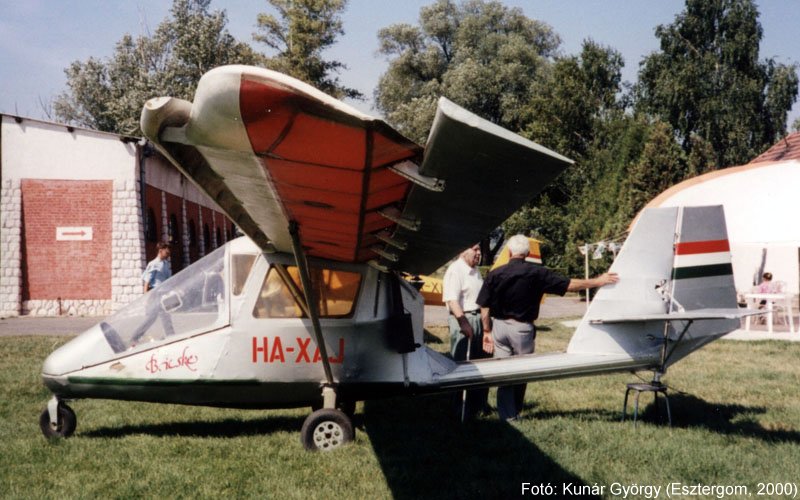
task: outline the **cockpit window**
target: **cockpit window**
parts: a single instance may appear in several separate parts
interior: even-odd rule
[[[115,352],[121,352],[139,345],[161,340],[168,337],[206,330],[227,324],[228,320],[226,301],[226,279],[224,273],[225,247],[221,247],[156,287],[100,324],[107,340]]]
[[[302,300],[303,294],[298,268],[294,266],[272,266],[265,279],[253,312],[255,318],[298,318],[307,316],[296,297]],[[312,268],[309,271],[311,282],[319,301],[319,313],[322,318],[346,317],[352,314],[361,282],[361,274],[339,270]]]
[[[256,254],[234,254],[232,257],[232,269],[231,278],[232,276],[231,290],[232,294],[236,296],[240,295],[251,270],[254,262],[256,258]]]
[[[259,318],[297,318],[304,317],[304,313],[295,299],[288,285],[280,275],[276,267],[274,265],[270,269],[264,281],[253,312],[254,317]]]

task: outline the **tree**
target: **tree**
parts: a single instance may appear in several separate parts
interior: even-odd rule
[[[636,109],[659,117],[670,125],[685,151],[691,151],[692,137],[696,136],[710,144],[715,154],[717,167],[746,163],[786,133],[787,114],[797,97],[798,79],[795,66],[781,65],[771,59],[758,61],[762,30],[758,19],[758,12],[753,0],[686,0],[686,8],[671,24],[658,26],[655,32],[660,41],[660,50],[646,57],[641,64],[637,89]]]
[[[488,120],[512,130],[520,130],[523,126],[521,111],[531,98],[531,83],[536,80],[550,58],[554,56],[560,40],[550,27],[543,23],[527,18],[519,8],[509,8],[496,1],[471,0],[458,5],[450,0],[440,0],[420,10],[419,25],[395,24],[379,31],[380,53],[390,58],[389,68],[381,77],[376,93],[376,104],[390,122],[406,135],[420,142],[424,141],[433,118],[438,98],[444,96]]]
[[[152,36],[133,37],[127,34],[118,42],[113,56],[106,60],[90,58],[84,62],[75,61],[65,70],[68,90],[56,98],[53,106],[56,117],[62,121],[98,130],[135,135],[140,135],[139,120],[143,104],[150,98],[165,95],[191,100],[200,77],[209,70],[220,65],[237,63],[255,64],[263,59],[246,44],[238,42],[226,31],[227,18],[224,11],[209,12],[210,0],[174,0],[171,10],[171,18],[163,20]]]
[[[582,161],[597,140],[602,140],[602,132],[606,122],[619,116],[623,111],[623,105],[616,97],[621,91],[621,70],[624,64],[622,56],[616,50],[601,46],[590,40],[585,40],[580,55],[560,57],[543,72],[543,76],[533,84],[532,96],[524,112],[526,127],[521,134],[573,159],[577,162],[548,189],[550,200],[562,204],[581,191],[588,179],[585,170],[586,162]]]
[[[624,60],[617,51],[586,39],[579,55],[556,58],[555,62],[547,67],[538,81],[534,82],[532,97],[523,114],[527,125],[521,134],[575,160],[575,164],[570,167],[522,212],[506,223],[506,230],[533,234],[546,241],[544,247],[548,255],[548,265],[564,266],[572,271],[572,260],[568,257],[575,252],[577,238],[597,238],[596,234],[587,231],[580,221],[598,223],[594,226],[609,229],[620,204],[617,178],[625,178],[620,173],[620,165],[616,158],[610,157],[609,152],[625,136],[618,130],[622,127],[618,122],[624,118],[623,111],[621,72]]]
[[[675,139],[670,126],[662,122],[657,122],[649,129],[649,134],[641,155],[629,170],[630,178],[630,189],[629,196],[631,201],[630,205],[635,211],[639,210],[654,197],[671,186],[680,182],[687,176],[687,164],[684,153]]]
[[[580,55],[559,57],[543,78],[535,82],[535,92],[527,109],[530,116],[525,133],[535,140],[566,155],[576,158],[585,155],[603,121],[622,111],[623,107],[617,96],[621,91],[621,70],[625,63],[620,53],[611,48],[601,46],[591,40],[584,40]]]
[[[340,14],[346,6],[346,0],[268,0],[269,4],[278,12],[280,19],[270,14],[259,14],[257,21],[258,31],[253,38],[279,52],[276,56],[265,61],[268,67],[283,72],[308,83],[338,98],[345,97],[359,99],[363,99],[363,95],[358,90],[341,85],[338,78],[331,75],[347,67],[339,61],[328,61],[322,58],[322,52],[336,42],[337,36],[344,34]]]

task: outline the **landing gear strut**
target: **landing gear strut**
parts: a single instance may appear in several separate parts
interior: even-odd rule
[[[307,417],[301,430],[301,439],[305,448],[312,451],[320,450],[327,451],[337,448],[353,440],[354,432],[351,419],[343,412],[336,409],[337,397],[334,380],[319,318],[318,304],[314,288],[311,283],[305,253],[299,238],[299,227],[295,220],[289,223],[289,232],[292,238],[293,251],[300,276],[301,285],[305,295],[305,309],[310,317],[313,329],[314,338],[320,351],[322,363],[325,375],[325,383],[322,389],[323,408],[315,411]]]

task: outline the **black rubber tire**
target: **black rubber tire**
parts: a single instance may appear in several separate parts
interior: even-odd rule
[[[63,403],[59,403],[57,411],[57,425],[53,426],[50,421],[50,416],[46,407],[40,416],[40,428],[45,437],[50,438],[59,437],[66,438],[71,436],[75,431],[77,424],[77,418],[75,413],[70,407]]]
[[[330,451],[353,441],[355,433],[352,422],[348,416],[340,410],[332,409],[320,409],[309,415],[304,422],[301,431],[301,440],[305,449],[311,451]]]

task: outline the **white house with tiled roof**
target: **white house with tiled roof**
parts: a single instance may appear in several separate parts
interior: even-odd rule
[[[762,269],[772,273],[775,281],[785,282],[787,291],[798,294],[800,250],[800,206],[797,201],[800,196],[800,131],[787,136],[748,164],[715,171],[686,180],[668,189],[652,200],[646,207],[709,205],[723,204],[725,210],[737,289],[741,292],[749,291]]]

